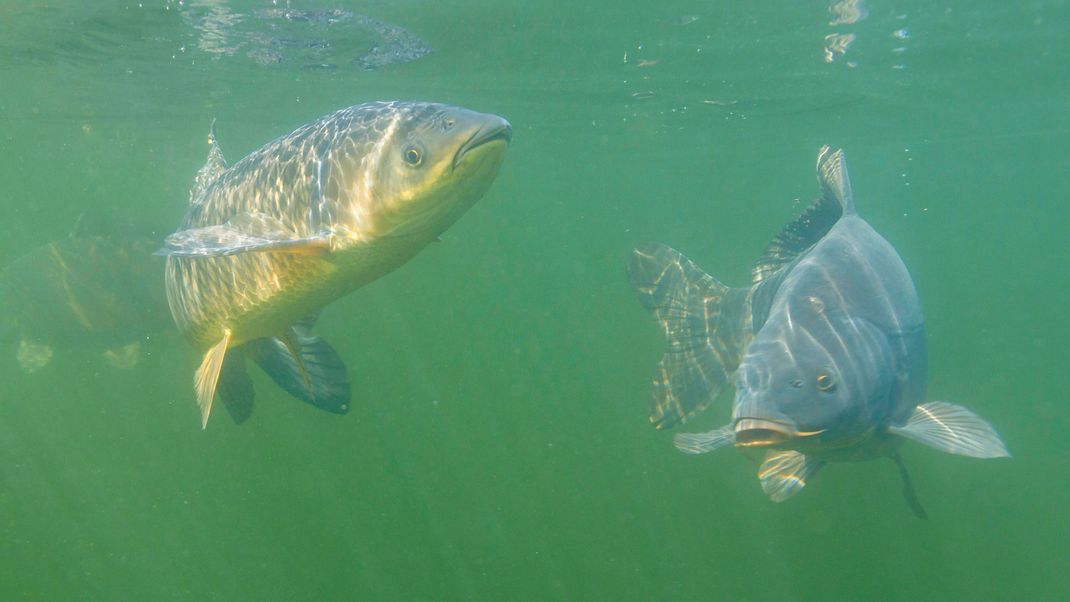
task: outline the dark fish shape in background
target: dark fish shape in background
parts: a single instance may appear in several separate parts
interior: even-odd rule
[[[216,392],[237,422],[249,417],[253,400],[252,384],[243,367],[248,355],[284,389],[305,402],[334,413],[348,412],[351,386],[343,362],[325,341],[309,332],[318,311],[327,304],[401,266],[444,231],[484,194],[496,175],[511,137],[511,126],[501,117],[439,104],[414,102],[376,102],[341,109],[268,144],[228,168],[213,136],[207,164],[199,171],[182,227],[165,241],[167,296],[176,324],[204,357],[195,377],[195,388],[204,426]]]
[[[727,445],[766,451],[758,476],[763,490],[772,500],[780,502],[798,493],[824,463],[890,457],[899,467],[908,503],[917,515],[925,517],[896,448],[906,438],[949,453],[987,459],[1010,455],[992,426],[964,407],[941,401],[925,403],[927,356],[922,310],[909,273],[893,247],[856,213],[843,153],[823,148],[819,154],[817,168],[822,196],[773,240],[753,269],[753,284],[748,288],[727,288],[674,249],[655,243],[635,249],[628,270],[643,304],[656,316],[669,345],[653,379],[652,423],[659,428],[675,427],[706,407],[734,380],[736,391],[731,423],[710,432],[677,434],[675,445],[686,453],[705,453]]]
[[[164,262],[151,254],[158,243],[150,237],[116,228],[112,231],[87,227],[83,218],[75,232],[68,237],[39,247],[0,269],[0,340],[18,345],[17,358],[22,371],[33,372],[48,365],[56,348],[89,348],[101,351],[109,362],[120,368],[130,368],[139,360],[141,344],[147,337],[168,330],[170,322],[163,286],[159,284]]]
[[[307,69],[337,69],[349,66],[365,70],[372,70],[413,61],[431,53],[432,49],[425,41],[402,27],[365,15],[342,9],[304,9],[276,7],[257,9],[248,14],[230,8],[226,2],[193,2],[179,8],[184,19],[195,31],[195,48],[216,58],[243,55],[264,66],[291,65]]]

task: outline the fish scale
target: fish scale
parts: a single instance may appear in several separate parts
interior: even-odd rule
[[[190,206],[179,230],[170,236],[159,253],[167,256],[166,280],[168,299],[176,324],[196,348],[205,354],[194,380],[204,425],[207,421],[220,377],[225,380],[219,391],[225,405],[238,422],[250,416],[253,392],[239,361],[224,370],[226,358],[245,351],[282,387],[309,404],[340,414],[349,408],[349,381],[344,364],[325,341],[309,333],[314,317],[324,305],[398,268],[434,240],[484,194],[495,177],[511,137],[511,126],[501,117],[438,104],[393,101],[369,103],[339,110],[270,142],[228,168],[213,134],[208,160],[195,179]]]
[[[729,445],[767,451],[757,475],[763,490],[773,501],[783,501],[799,493],[824,463],[889,457],[897,465],[908,505],[918,517],[926,517],[897,448],[907,438],[949,453],[985,458],[1010,456],[992,425],[963,407],[945,402],[925,402],[927,353],[923,318],[919,299],[906,267],[892,246],[856,213],[844,153],[823,147],[816,166],[822,195],[772,240],[752,270],[751,287],[727,288],[673,248],[654,243],[636,247],[628,271],[641,301],[656,317],[666,337],[666,351],[652,378],[651,422],[660,429],[683,423],[707,407],[733,382],[736,388],[730,423],[708,432],[677,434],[675,444],[684,453],[701,454]]]

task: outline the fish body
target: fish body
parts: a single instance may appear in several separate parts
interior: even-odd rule
[[[288,391],[320,408],[340,413],[348,410],[349,384],[344,365],[327,343],[309,332],[316,313],[328,303],[402,265],[441,234],[485,192],[497,173],[512,132],[508,123],[500,117],[433,103],[379,102],[344,108],[263,146],[228,168],[213,137],[208,162],[198,175],[182,227],[165,242],[167,295],[174,321],[195,347],[206,353],[195,382],[205,424],[220,374],[225,375],[219,393],[233,416],[243,420],[251,408],[251,386],[241,385],[236,395],[232,384],[248,381],[239,365],[244,361],[226,349],[242,349]],[[233,357],[232,368],[224,368],[224,357]]]
[[[766,452],[758,475],[764,491],[776,502],[790,498],[826,462],[890,457],[903,475],[907,499],[916,514],[924,516],[896,448],[908,438],[948,452],[976,457],[996,457],[1010,455],[989,424],[965,408],[944,402],[926,403],[927,356],[922,308],[908,271],[895,249],[856,213],[843,152],[825,148],[818,155],[818,175],[822,195],[772,241],[753,269],[753,284],[746,288],[725,287],[677,251],[653,243],[636,248],[628,271],[644,305],[656,315],[669,345],[654,377],[652,422],[661,429],[681,423],[709,405],[731,382],[736,389],[731,422],[710,432],[678,434],[674,443],[685,453],[703,453],[728,445]]]

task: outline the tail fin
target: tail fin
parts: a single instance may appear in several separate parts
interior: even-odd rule
[[[631,281],[643,305],[652,313],[664,332],[668,347],[653,376],[651,422],[658,428],[668,428],[685,421],[709,405],[727,385],[729,376],[738,366],[744,344],[750,333],[748,290],[729,288],[705,273],[678,251],[656,242],[635,248],[628,266]]]
[[[334,349],[322,338],[311,335],[303,325],[299,324],[290,328],[283,338],[275,337],[256,339],[248,343],[246,348],[249,355],[278,385],[295,397],[320,409],[337,414],[346,414],[349,409],[351,389],[345,365]]]

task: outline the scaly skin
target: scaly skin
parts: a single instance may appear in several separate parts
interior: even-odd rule
[[[207,180],[191,196],[191,207],[182,225],[183,230],[221,224],[242,213],[264,214],[281,222],[296,238],[327,232],[327,248],[305,252],[249,252],[213,257],[168,257],[166,277],[169,301],[177,324],[198,349],[204,350],[218,342],[226,329],[231,332],[230,348],[259,337],[272,336],[339,297],[401,266],[441,233],[486,191],[499,167],[508,138],[500,137],[462,152],[471,137],[490,127],[507,128],[503,119],[448,107],[418,103],[376,103],[343,109],[260,148],[222,173],[208,165],[199,178]],[[419,173],[399,161],[406,147],[421,139],[424,146]],[[454,124],[449,132],[444,129],[447,120]]]

